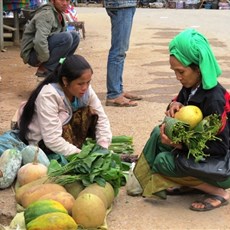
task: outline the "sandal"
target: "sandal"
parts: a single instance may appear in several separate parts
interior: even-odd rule
[[[166,189],[166,194],[169,195],[180,195],[195,194],[204,194],[204,192],[200,190],[184,186],[180,186],[182,187],[174,187]]]
[[[209,211],[220,207],[228,204],[228,200],[227,200],[224,198],[218,195],[208,195],[208,197],[207,195],[203,201],[195,201],[191,204],[190,209],[194,211]],[[192,205],[196,203],[198,204],[202,204],[204,206],[202,207],[195,207]],[[216,201],[220,201],[221,202],[217,205],[216,206],[211,203]]]
[[[123,96],[120,96],[120,97],[113,99],[107,99],[106,102],[106,106],[110,106],[123,107],[134,107],[138,105],[137,103],[128,99]]]
[[[49,70],[45,68],[41,65],[42,66],[39,66],[36,73],[35,74],[37,77],[44,78],[48,77],[50,75],[51,71],[49,71]]]
[[[128,99],[132,101],[138,100],[142,100],[143,98],[144,97],[140,96],[130,93],[126,92],[122,94],[124,95],[123,96]]]
[[[41,78],[45,78],[49,76],[51,72],[49,71],[38,71],[34,74],[38,77]]]

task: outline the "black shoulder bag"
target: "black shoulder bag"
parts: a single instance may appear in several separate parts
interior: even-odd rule
[[[225,156],[214,157],[212,156],[198,162],[195,162],[194,158],[192,157],[187,158],[187,154],[180,152],[176,155],[175,160],[175,165],[178,170],[189,176],[192,176],[198,178],[208,179],[216,181],[223,181],[227,179],[230,175],[230,149]]]

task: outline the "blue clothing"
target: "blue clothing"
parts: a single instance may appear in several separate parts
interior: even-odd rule
[[[67,32],[62,32],[51,35],[48,39],[49,53],[50,51],[49,58],[46,62],[42,63],[44,67],[49,70],[52,71],[56,68],[59,63],[60,58],[72,55],[75,51],[79,44],[80,40],[80,39],[79,35],[77,31],[65,31]],[[32,50],[29,57],[28,64],[32,66],[36,66],[39,62],[37,54],[34,48]]]
[[[87,90],[84,95],[80,98],[75,97],[74,103],[73,101],[71,104],[65,95],[62,89],[58,83],[52,83],[51,85],[55,88],[58,93],[63,99],[67,109],[70,115],[68,119],[63,123],[66,124],[71,120],[73,113],[74,112],[81,108],[88,107],[89,101],[89,87]]]
[[[137,3],[137,1],[135,0],[105,0],[104,3],[104,7],[107,8],[121,8],[132,7],[136,7]]]
[[[126,51],[128,51],[132,26],[133,22],[133,18],[136,10],[136,1],[121,1],[116,1],[117,5],[112,7],[111,6],[113,1],[111,0],[108,1],[106,0],[105,5],[107,13],[110,17],[111,23],[111,47],[109,51],[107,66],[107,99],[111,99],[119,97],[123,92],[123,75],[124,63],[126,55]],[[123,2],[127,2],[126,7],[124,6]]]
[[[9,130],[0,135],[0,157],[3,153],[3,152],[7,150],[8,149],[16,149],[20,151],[27,146],[19,139],[18,134],[18,130]]]

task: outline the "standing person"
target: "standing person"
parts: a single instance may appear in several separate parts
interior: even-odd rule
[[[64,13],[67,9],[70,3],[70,0],[50,0],[47,4],[43,5],[37,9],[32,19],[28,23],[25,28],[22,39],[21,44],[21,51],[20,55],[26,65],[27,63],[34,67],[38,67],[35,75],[39,77],[46,77],[55,69],[58,64],[60,58],[65,57],[74,53],[79,44],[80,40],[79,35],[77,31],[66,31],[66,22]]]
[[[133,100],[141,100],[141,97],[130,93],[125,93],[123,90],[123,74],[124,64],[126,56],[126,52],[129,48],[130,36],[132,28],[134,14],[135,14],[137,2],[136,0],[104,0],[104,6],[110,18],[111,22],[111,47],[109,51],[108,59],[107,64],[107,95],[106,106],[113,106],[128,107],[137,106],[137,103]]]
[[[55,71],[42,81],[34,90],[28,100],[19,110],[19,116],[18,120],[19,134],[20,139],[26,144],[38,145],[46,153],[57,153],[66,156],[80,152],[83,143],[88,136],[96,140],[97,144],[104,148],[108,148],[112,139],[112,135],[108,118],[99,99],[90,84],[93,74],[93,70],[87,61],[81,55],[71,55],[64,60],[63,64],[59,64]]]
[[[222,125],[217,135],[219,139],[215,140],[209,140],[205,143],[207,147],[203,150],[207,157],[197,164],[206,169],[206,164],[209,168],[213,159],[219,162],[223,160],[226,164],[225,168],[227,172],[230,170],[229,166],[230,156],[229,152],[230,146],[229,142],[230,132],[230,95],[222,85],[216,80],[221,73],[221,70],[218,64],[207,39],[200,33],[193,29],[187,29],[178,34],[169,44],[169,50],[170,54],[169,59],[171,69],[174,71],[177,79],[183,85],[178,95],[169,105],[166,112],[167,116],[174,117],[175,112],[180,110],[184,105],[194,105],[200,108],[204,117],[214,114],[220,115]],[[226,173],[223,178],[216,178],[208,176],[211,171],[200,170],[198,175],[188,170],[184,170],[178,165],[180,156],[187,158],[189,148],[182,143],[174,144],[165,133],[165,123],[154,128],[149,139],[142,152],[134,169],[134,173],[143,189],[143,196],[150,196],[155,195],[166,199],[166,192],[171,195],[178,195],[184,192],[201,191],[207,195],[199,201],[194,201],[189,208],[194,211],[209,211],[227,204],[230,197],[230,195],[225,189],[230,188],[230,176]],[[181,187],[174,189],[170,187],[180,185]],[[192,161],[191,157],[190,153],[189,157]]]

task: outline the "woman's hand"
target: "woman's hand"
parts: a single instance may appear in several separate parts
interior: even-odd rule
[[[169,108],[166,112],[165,111],[166,116],[174,117],[176,112],[178,112],[184,105],[179,102],[175,101],[174,101],[170,103]]]
[[[165,133],[165,124],[163,123],[160,127],[160,131],[161,141],[163,144],[173,147],[173,148],[182,149],[182,144],[177,144],[173,143],[171,139],[169,138],[168,137]]]

